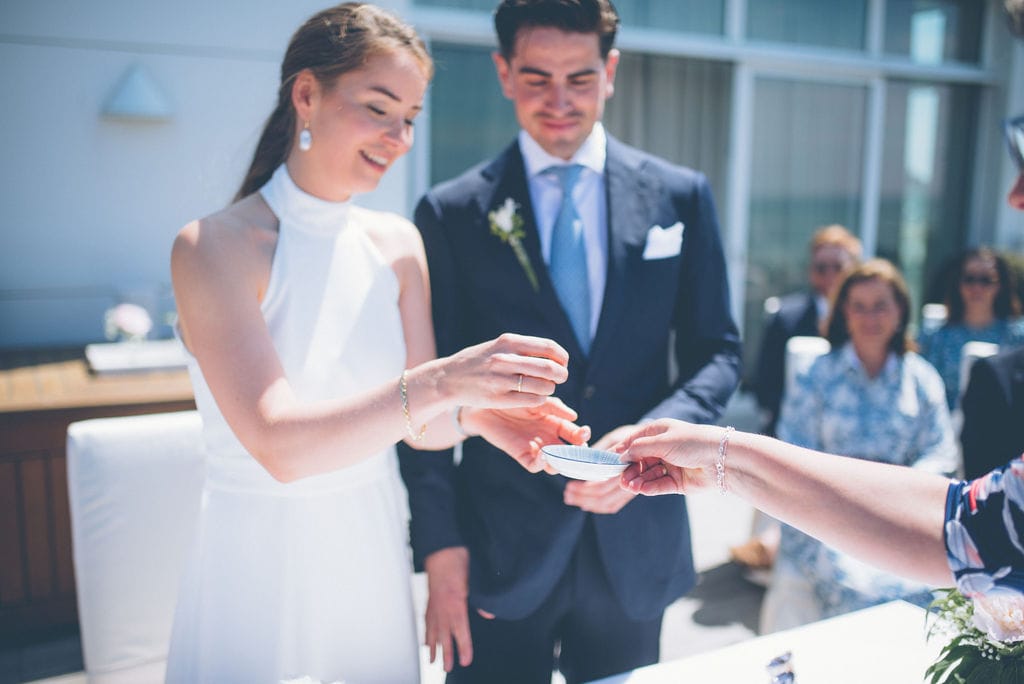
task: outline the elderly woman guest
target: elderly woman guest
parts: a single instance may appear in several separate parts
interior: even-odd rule
[[[874,259],[852,269],[839,283],[826,333],[833,349],[798,377],[792,392],[785,398],[778,427],[778,438],[796,445],[873,461],[904,465],[943,475],[952,475],[957,469],[958,454],[940,377],[932,367],[914,352],[907,330],[911,309],[907,287],[896,268],[889,261]],[[783,527],[778,561],[762,610],[762,632],[779,630],[896,598],[915,598],[924,603],[931,599],[925,586],[909,584],[890,574],[877,572],[822,544],[791,527]]]
[[[276,107],[265,128],[235,204],[182,228],[172,250],[172,273],[183,341],[194,356],[190,368],[208,456],[202,509],[192,557],[180,586],[167,670],[168,682],[268,682],[305,676],[325,681],[416,682],[419,658],[411,597],[406,522],[394,446],[400,439],[422,448],[442,448],[475,432],[532,466],[539,442],[587,438],[566,420],[574,414],[548,397],[566,377],[567,352],[548,340],[511,334],[436,360],[424,250],[416,229],[401,217],[352,206],[351,196],[374,189],[392,163],[407,152],[432,69],[430,57],[412,29],[387,12],[368,4],[347,3],[319,12],[296,31],[285,53]]]
[[[971,340],[994,343],[1005,349],[1024,345],[1024,322],[1016,319],[1021,313],[1012,270],[1009,266],[1007,260],[988,247],[968,249],[958,260],[955,279],[949,283],[945,299],[948,315],[946,323],[937,329],[923,334],[919,341],[921,353],[939,372],[945,384],[947,404],[951,410],[957,406],[960,393],[960,372],[962,347]]]

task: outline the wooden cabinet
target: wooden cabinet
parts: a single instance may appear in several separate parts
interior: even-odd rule
[[[190,383],[184,370],[121,374],[95,375],[88,371],[81,349],[0,353],[0,642],[27,640],[55,629],[76,625],[77,619],[66,474],[66,429],[71,422],[92,418],[187,410],[194,408]]]

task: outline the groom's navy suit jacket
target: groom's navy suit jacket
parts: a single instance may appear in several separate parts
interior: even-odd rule
[[[579,423],[591,425],[595,440],[613,428],[648,418],[673,417],[700,423],[715,422],[740,379],[740,343],[730,306],[724,260],[713,201],[704,176],[621,144],[608,136],[605,178],[608,204],[608,250],[607,281],[599,322],[588,356],[581,351],[551,283],[542,255],[520,149],[515,142],[497,157],[434,189],[421,200],[414,215],[427,249],[438,352],[442,356],[509,332],[553,338],[569,351],[569,378],[555,393],[579,412]],[[563,504],[564,477],[543,473],[531,474],[511,458],[478,438],[465,441],[461,463],[455,466],[450,452],[419,452],[401,448],[401,464],[410,499],[412,545],[418,567],[429,553],[451,546],[467,546],[470,552],[470,605],[512,620],[531,614],[548,595],[568,565],[589,513]],[[695,584],[685,497],[681,496],[637,497],[615,515],[593,515],[596,536],[608,578],[624,610],[635,619],[651,619]],[[523,244],[540,283],[535,291],[511,248],[491,232],[487,214],[508,198],[519,203],[525,234]],[[680,221],[685,225],[680,253],[665,258],[645,260],[642,256],[651,226],[669,227]]]

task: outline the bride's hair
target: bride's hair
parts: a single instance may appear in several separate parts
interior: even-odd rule
[[[248,171],[235,198],[240,199],[256,191],[268,181],[276,168],[285,161],[291,149],[295,135],[295,111],[290,97],[295,76],[308,68],[324,88],[330,88],[340,75],[364,66],[371,56],[397,49],[406,49],[418,60],[429,78],[433,71],[432,61],[423,42],[413,29],[391,13],[373,5],[356,2],[348,2],[321,11],[310,18],[292,36],[282,63],[277,105],[265,124]]]

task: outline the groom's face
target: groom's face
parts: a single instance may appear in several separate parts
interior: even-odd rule
[[[568,160],[582,144],[603,114],[605,100],[612,95],[618,52],[613,49],[605,60],[601,59],[598,35],[590,33],[571,33],[548,27],[526,27],[517,32],[512,57],[508,60],[496,53],[494,58],[503,93],[513,102],[519,125],[551,155]]]

